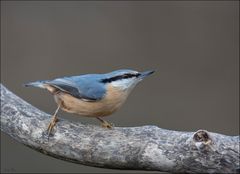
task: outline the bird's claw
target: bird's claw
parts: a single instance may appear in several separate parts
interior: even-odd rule
[[[55,116],[49,124],[47,129],[48,135],[48,137],[51,133],[54,127],[58,121],[58,118],[56,117]]]
[[[106,122],[108,121],[103,121],[101,125],[104,129],[105,128],[111,129],[115,126],[114,125],[113,123]]]

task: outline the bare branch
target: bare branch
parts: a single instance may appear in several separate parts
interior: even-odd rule
[[[155,126],[129,127],[130,128],[116,127],[111,130],[102,128],[94,125],[85,125],[67,120],[60,119],[57,125],[54,129],[54,135],[47,139],[46,128],[52,116],[43,112],[29,104],[17,96],[1,85],[1,130],[16,140],[47,155],[60,159],[91,166],[95,166],[107,168],[149,170],[175,172],[192,172],[225,173],[239,172],[239,136],[230,136],[209,132],[205,130],[200,130],[196,132],[181,132],[162,129]]]

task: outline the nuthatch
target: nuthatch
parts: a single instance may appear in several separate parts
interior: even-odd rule
[[[111,114],[121,107],[125,101],[132,90],[137,84],[147,76],[153,73],[154,71],[139,72],[131,70],[123,69],[125,70],[119,70],[104,74],[89,74],[77,76],[65,77],[61,78],[57,78],[53,80],[48,80],[32,82],[25,84],[25,86],[31,86],[46,89],[53,94],[55,100],[58,106],[49,125],[47,130],[49,135],[50,134],[57,121],[57,113],[60,108],[65,111],[71,113],[75,113],[83,116],[94,117],[101,121],[103,127],[112,128],[112,124],[100,118]]]

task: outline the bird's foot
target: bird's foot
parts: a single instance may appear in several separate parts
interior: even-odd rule
[[[51,134],[52,130],[58,121],[58,119],[55,115],[52,120],[49,124],[47,129],[48,135],[49,136]]]
[[[110,123],[104,120],[101,125],[104,129],[105,128],[111,129],[115,126],[114,125],[113,123]]]

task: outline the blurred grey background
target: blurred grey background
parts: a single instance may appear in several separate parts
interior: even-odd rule
[[[93,73],[102,73],[123,68],[128,68],[140,71],[153,69],[157,72],[139,84],[132,93],[123,107],[117,113],[105,118],[118,126],[131,126],[156,125],[162,128],[185,131],[195,131],[199,129],[205,129],[209,131],[230,135],[239,135],[239,129],[239,1],[227,1],[211,2],[203,1],[169,2],[159,1],[149,2],[145,1],[137,2],[131,1],[117,2],[109,1],[95,2],[73,1],[13,2],[1,1],[1,80],[3,84],[16,94],[40,109],[48,113],[54,113],[56,105],[51,95],[45,91],[39,89],[22,87],[23,83],[37,80],[52,79],[56,77]],[[16,142],[1,132],[1,172],[69,172],[105,172],[119,172],[118,170],[102,169],[75,164],[55,159],[34,151]],[[96,119],[80,117],[62,112],[59,116],[90,124],[100,124]]]

